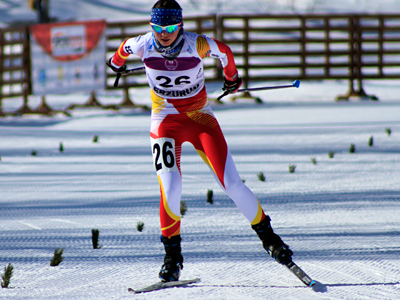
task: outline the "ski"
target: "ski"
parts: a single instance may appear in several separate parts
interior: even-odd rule
[[[139,289],[135,290],[131,288],[128,288],[128,291],[131,292],[136,293],[140,293],[149,292],[166,288],[182,286],[194,283],[200,282],[200,278],[194,278],[196,279],[184,280],[165,282],[158,282],[149,286]]]
[[[285,265],[292,273],[302,281],[305,285],[309,286],[313,286],[315,283],[315,281],[310,278],[299,266],[292,261],[290,261],[285,264]]]

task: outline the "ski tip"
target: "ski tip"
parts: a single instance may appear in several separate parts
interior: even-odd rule
[[[300,86],[300,81],[299,80],[295,80],[293,83],[293,86],[297,88],[301,87]]]
[[[310,287],[314,286],[316,282],[313,280],[312,280],[309,285]]]

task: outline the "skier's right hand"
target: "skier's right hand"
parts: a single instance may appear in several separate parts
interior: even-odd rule
[[[122,67],[118,68],[117,68],[113,66],[111,60],[112,62],[112,56],[107,63],[105,64],[109,67],[116,73],[120,73],[126,70],[127,66],[127,65],[124,64]]]

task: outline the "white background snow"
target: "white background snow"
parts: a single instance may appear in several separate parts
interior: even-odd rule
[[[258,92],[264,103],[259,105],[247,100],[233,103],[226,100],[224,105],[212,105],[226,137],[241,177],[258,197],[265,211],[271,216],[273,226],[294,251],[294,260],[318,283],[314,289],[303,286],[298,279],[268,256],[246,220],[227,196],[221,191],[207,168],[190,145],[184,147],[182,160],[183,184],[182,200],[186,201],[188,210],[182,220],[183,253],[185,261],[181,279],[200,277],[202,281],[196,285],[137,295],[129,294],[127,287],[138,288],[155,282],[163,257],[158,215],[159,187],[153,167],[149,139],[150,113],[139,110],[110,111],[95,109],[75,109],[71,116],[0,118],[0,274],[9,262],[15,268],[9,289],[0,289],[0,299],[308,299],[400,299],[400,101],[398,81],[365,81],[365,92],[379,96],[379,101],[353,99],[348,102],[334,102],[334,96],[347,92],[347,81],[302,82],[300,88]],[[232,12],[232,3],[245,12],[255,12],[257,2],[264,11],[289,12],[293,7],[297,12],[330,11],[394,12],[400,8],[399,1],[245,1],[194,1],[180,1],[187,14],[215,12],[218,6],[225,12]],[[126,20],[147,14],[154,1],[51,1],[51,15],[60,18]],[[35,19],[35,15],[27,9],[25,0],[0,0],[0,20]],[[84,103],[90,95],[81,93],[68,95],[48,95],[48,103],[55,109],[65,108],[69,103]],[[121,93],[98,91],[98,98],[103,104],[118,103],[122,98]],[[130,90],[132,98],[139,103],[150,104],[149,89]],[[64,247],[64,261],[57,267],[49,267],[54,250]],[[22,105],[22,99],[3,99],[3,111],[13,111]],[[91,249],[91,228],[99,229],[101,249]],[[214,204],[206,204],[207,189],[214,190]],[[208,85],[212,97],[219,95],[220,85]],[[140,221],[145,223],[144,232],[138,232],[135,225]],[[288,164],[297,165],[295,173],[288,173]],[[266,181],[262,182],[256,177],[259,172],[265,173]],[[34,108],[40,100],[32,96],[30,103]],[[356,145],[356,153],[349,153],[350,144]],[[94,135],[99,135],[99,143],[91,142]],[[328,151],[335,151],[334,159],[328,158]],[[374,146],[368,146],[368,139],[373,136]],[[389,137],[385,131],[387,127],[393,131]],[[60,141],[64,147],[64,152],[59,152]],[[311,164],[311,158],[316,158],[317,165]],[[32,149],[37,151],[37,156],[31,156]]]

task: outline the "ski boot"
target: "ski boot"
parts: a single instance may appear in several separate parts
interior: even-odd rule
[[[162,282],[178,281],[179,279],[181,269],[183,269],[183,258],[181,254],[181,247],[180,245],[181,239],[180,235],[169,238],[161,236],[161,240],[164,245],[166,256],[165,254],[164,263],[159,273],[159,277]]]
[[[286,264],[291,261],[291,257],[293,253],[277,234],[275,234],[270,224],[271,218],[267,215],[264,220],[259,223],[255,225],[252,225],[252,229],[254,229],[262,242],[263,246],[271,257],[275,259],[278,263],[282,264]]]

